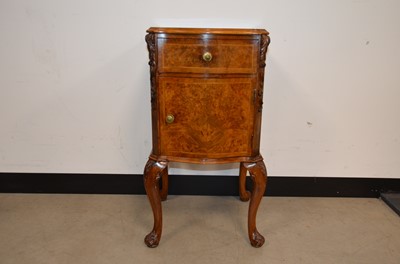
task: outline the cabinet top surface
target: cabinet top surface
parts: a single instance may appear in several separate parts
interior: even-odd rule
[[[270,33],[264,29],[260,29],[230,28],[178,28],[156,27],[152,27],[147,30],[147,32],[151,33],[172,34],[210,34],[233,35],[251,35],[262,34],[267,35]]]

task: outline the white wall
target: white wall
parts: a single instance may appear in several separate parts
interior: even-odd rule
[[[271,32],[272,43],[268,54],[261,149],[268,164],[270,175],[281,176],[391,177],[400,179],[400,51],[398,47],[400,43],[400,1],[378,0],[316,0],[198,1],[176,0],[165,1],[57,0],[0,0],[0,172],[46,172],[141,173],[151,147],[151,139],[148,56],[144,39],[146,29],[151,26],[212,27],[242,27],[265,28]],[[198,166],[175,164],[172,173],[237,175],[237,165]]]

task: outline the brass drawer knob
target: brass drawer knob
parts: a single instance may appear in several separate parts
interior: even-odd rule
[[[205,52],[202,57],[204,61],[209,62],[212,60],[212,54],[209,52]]]
[[[168,114],[166,117],[166,123],[170,124],[173,123],[175,118],[174,117],[172,114]]]

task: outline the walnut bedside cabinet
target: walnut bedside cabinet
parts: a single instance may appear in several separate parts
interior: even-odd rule
[[[259,151],[262,107],[263,101],[263,84],[266,53],[270,40],[267,30],[259,29],[212,29],[190,28],[148,28],[146,38],[149,54],[151,93],[152,131],[152,151],[144,170],[144,186],[153,211],[154,221],[153,230],[144,238],[148,247],[156,247],[160,241],[162,229],[162,216],[161,201],[167,199],[168,185],[168,161],[204,164],[215,164],[240,162],[239,183],[240,198],[244,201],[250,200],[248,215],[248,234],[252,247],[262,247],[265,238],[256,230],[256,214],[266,187],[267,174],[263,159]],[[245,181],[248,170],[253,182],[253,190],[250,192],[245,190]],[[162,188],[158,185],[161,178]]]

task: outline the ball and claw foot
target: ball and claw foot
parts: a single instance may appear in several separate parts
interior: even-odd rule
[[[159,243],[160,240],[158,235],[153,231],[147,235],[144,240],[145,243],[148,247],[153,248],[157,247]]]
[[[252,238],[250,240],[252,246],[256,248],[259,248],[264,244],[265,240],[265,239],[256,229],[252,235]]]

